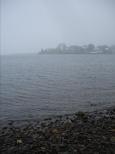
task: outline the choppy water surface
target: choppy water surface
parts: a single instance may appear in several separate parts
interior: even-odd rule
[[[40,117],[46,115],[55,115],[60,114],[71,113],[75,112],[79,110],[93,110],[98,108],[107,107],[115,104],[115,55],[12,55],[8,56],[2,56],[0,60],[1,67],[0,68],[0,120],[13,119],[24,119]]]

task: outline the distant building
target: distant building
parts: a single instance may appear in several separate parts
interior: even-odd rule
[[[62,43],[58,45],[57,48],[58,49],[62,51],[66,50],[66,45]]]

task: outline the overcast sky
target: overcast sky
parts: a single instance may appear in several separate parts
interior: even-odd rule
[[[54,47],[61,43],[65,43],[68,45],[74,45],[72,44],[81,45],[90,43],[99,44],[109,44],[107,45],[115,44],[115,0],[0,0],[1,2],[1,53],[3,54],[33,52],[38,52],[42,48]]]

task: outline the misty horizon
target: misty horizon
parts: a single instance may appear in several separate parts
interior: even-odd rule
[[[75,47],[86,48],[91,45],[93,45],[95,49],[97,49],[101,47],[104,48],[102,47],[106,48],[107,46],[108,50],[110,48],[111,49],[112,48],[114,54],[115,50],[115,44],[110,45],[104,44],[94,45],[96,44],[90,43],[81,45],[77,44],[71,44],[69,45],[65,43],[60,43],[58,44],[54,47],[50,47],[52,46],[45,48],[43,48],[43,47],[39,50],[34,51],[34,50],[30,52],[21,52],[9,53],[3,54],[5,53],[0,53],[0,55],[9,55],[24,54],[35,54],[43,52],[41,51],[46,51],[52,49],[50,50],[55,49],[53,50],[58,49],[59,46],[61,45],[65,45],[68,49],[72,47]],[[71,54],[71,49],[70,52]]]
[[[58,1],[48,0],[47,2],[44,0],[19,0],[21,1],[13,0],[1,0],[1,54],[5,54],[28,53],[35,53],[39,52],[43,48],[52,48],[56,47],[59,43],[63,42],[68,45],[83,45],[87,44],[92,43],[96,45],[115,45],[115,31],[114,33],[115,22],[114,18],[115,12],[114,8],[115,4],[115,1],[111,0],[80,0],[74,1],[76,0]]]

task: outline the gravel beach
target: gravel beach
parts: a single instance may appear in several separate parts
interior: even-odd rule
[[[9,121],[9,123],[3,126],[2,124],[0,127],[0,153],[3,154],[115,154],[115,107],[112,107],[112,108],[100,110],[101,111],[87,112],[78,112],[74,114],[61,116],[58,116],[41,120],[20,122],[16,121]]]

